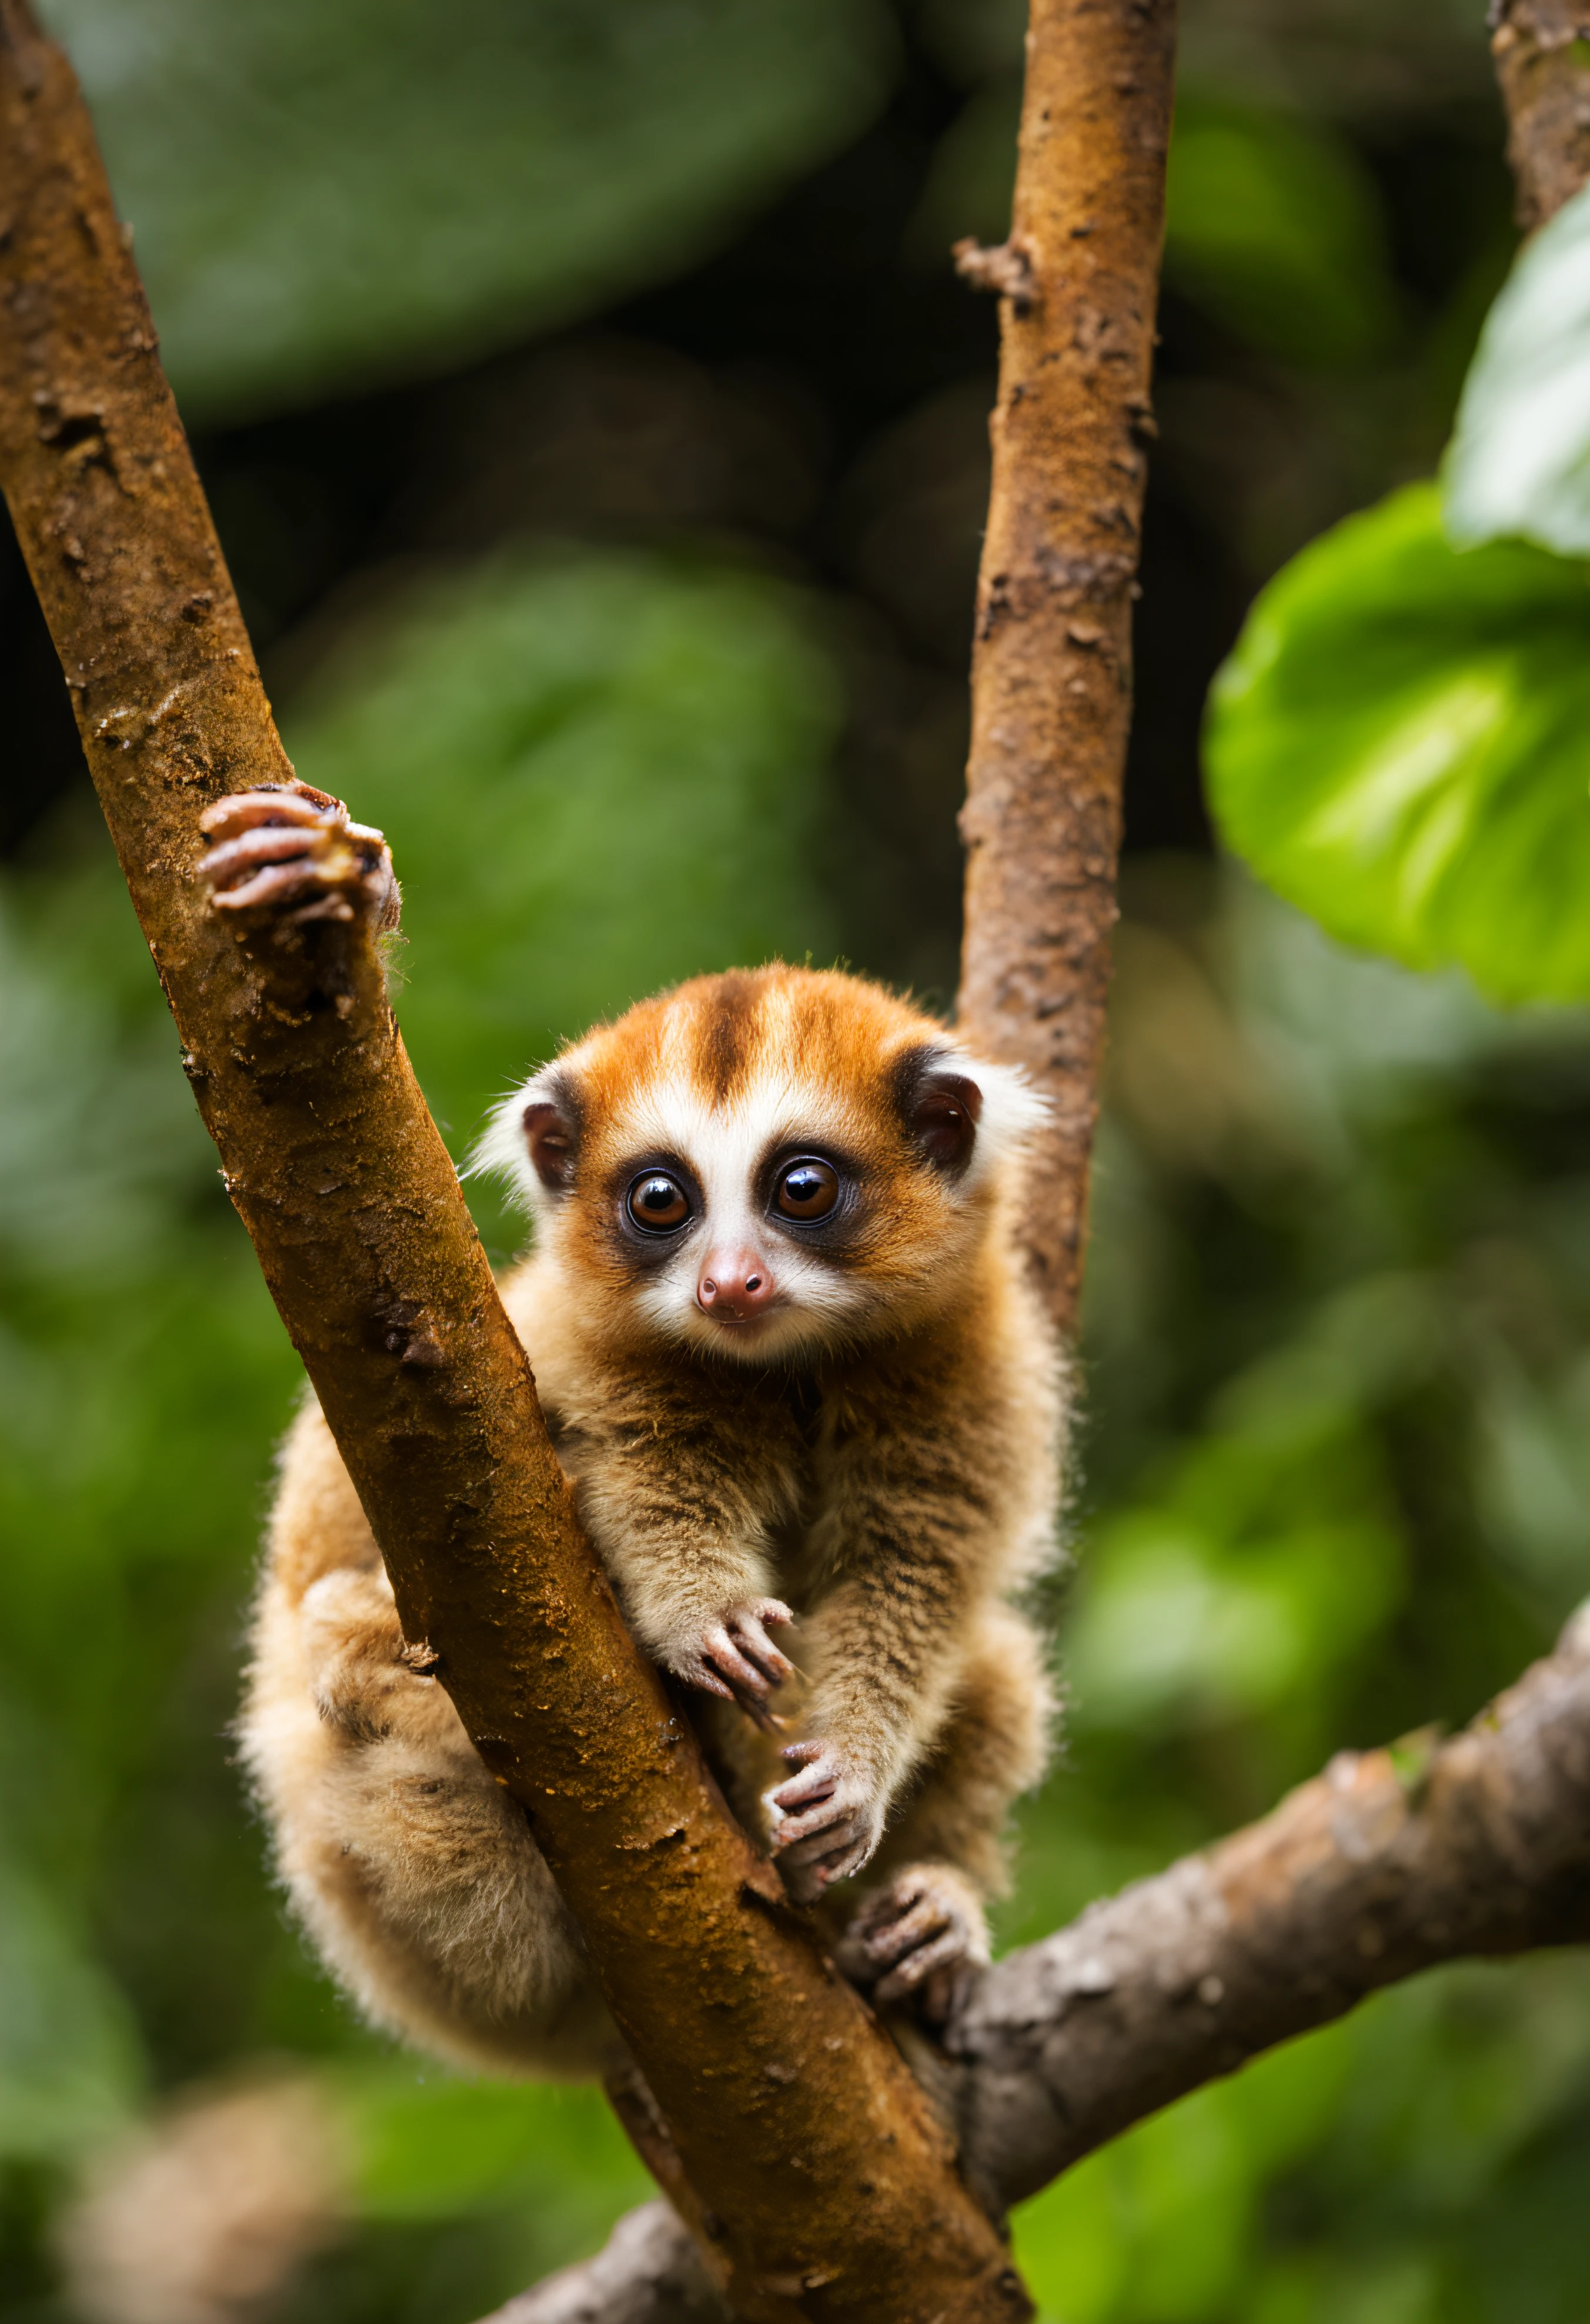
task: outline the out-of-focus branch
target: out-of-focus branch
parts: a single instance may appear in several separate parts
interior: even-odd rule
[[[1003,294],[999,398],[992,419],[993,484],[978,594],[973,664],[973,731],[962,830],[969,852],[960,1026],[980,1052],[1024,1065],[1052,1102],[1054,1119],[1033,1176],[1026,1238],[1035,1270],[1062,1333],[1074,1332],[1107,982],[1130,702],[1131,617],[1139,549],[1174,48],[1175,0],[1033,0],[1011,239],[996,253],[961,244],[957,262],[971,281]]]
[[[483,2324],[732,2324],[731,2313],[702,2264],[698,2249],[675,2211],[665,2201],[654,2200],[626,2215],[614,2228],[604,2248],[592,2258],[560,2271],[496,2310]]]
[[[1068,1929],[1000,1962],[982,1979],[949,2037],[962,2070],[963,2155],[1006,2203],[1021,2199],[1136,2120],[1278,2043],[1343,2015],[1367,1994],[1441,1961],[1590,1940],[1590,1607],[1568,1626],[1557,1648],[1454,1739],[1417,1737],[1390,1749],[1343,1754],[1262,1821],[1091,1908]]]
[[[1517,217],[1527,232],[1543,224],[1590,179],[1590,0],[1493,0],[1491,14],[1493,55],[1509,122],[1508,156],[1515,179]]]
[[[1567,1627],[1558,1646],[1461,1734],[1442,1744],[1426,1735],[1368,1754],[1343,1754],[1263,1821],[1087,1910],[1071,1927],[997,1963],[974,1987],[946,2034],[958,2077],[963,2163],[999,2207],[1018,2201],[1136,2121],[1279,2043],[1343,2015],[1368,1994],[1440,1962],[1590,1941],[1590,1605]],[[722,2324],[724,2310],[692,2262],[682,2228],[655,2204],[622,2221],[603,2253],[515,2301],[489,2324]]]
[[[231,1192],[383,1550],[408,1637],[425,1642],[484,1761],[522,1804],[581,1928],[608,2003],[661,2113],[660,2127],[740,2313],[750,2319],[1016,2319],[1029,2309],[988,2218],[958,2175],[950,2140],[908,2070],[723,1806],[685,1723],[625,1629],[547,1439],[533,1382],[400,1040],[365,920],[234,934],[211,913],[196,874],[202,808],[223,793],[290,779],[79,94],[66,60],[17,0],[0,0],[0,479],[64,669],[91,770]]]

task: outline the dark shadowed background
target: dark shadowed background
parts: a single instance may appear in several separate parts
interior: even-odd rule
[[[491,1099],[566,1034],[668,979],[773,952],[843,960],[949,1005],[959,936],[958,800],[997,318],[950,270],[951,239],[1003,233],[1012,168],[1022,12],[991,0],[52,0],[91,98],[220,528],[297,766],[390,834],[407,890],[400,1018],[430,1100],[462,1158]],[[1471,1715],[1590,1588],[1590,1038],[1581,1012],[1491,1013],[1459,978],[1422,979],[1344,953],[1215,857],[1199,795],[1201,706],[1255,587],[1316,531],[1437,461],[1475,334],[1514,244],[1479,0],[1189,0],[1170,209],[1110,1093],[1096,1190],[1074,1581],[1053,1588],[1068,1741],[1026,1826],[1010,1941],[1264,1808],[1335,1749]],[[53,653],[9,542],[0,570],[0,2318],[7,2324],[459,2324],[594,2243],[644,2183],[594,2093],[461,2083],[361,2030],[283,1923],[225,1736],[271,1450],[297,1394],[296,1366],[221,1189],[86,780]],[[1016,2247],[1051,2324],[1582,2324],[1590,2311],[1590,1967],[1574,1957],[1432,1976],[1153,2120],[1022,2210]],[[506,1258],[515,1226],[476,1188],[487,1242]]]

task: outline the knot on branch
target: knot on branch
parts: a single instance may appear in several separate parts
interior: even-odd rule
[[[951,253],[957,272],[974,289],[1010,298],[1018,315],[1029,311],[1035,296],[1035,279],[1029,251],[1014,238],[999,245],[988,246],[979,244],[975,237],[967,236],[953,244]]]

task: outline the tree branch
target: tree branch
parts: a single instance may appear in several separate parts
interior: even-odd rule
[[[1174,53],[1174,0],[1032,0],[1019,161],[1010,241],[1002,252],[958,251],[961,272],[1003,293],[1000,388],[992,423],[993,482],[978,596],[973,665],[973,730],[962,829],[969,853],[960,1026],[978,1050],[1025,1066],[1055,1111],[1031,1189],[1027,1236],[1035,1268],[1062,1333],[1074,1333],[1107,982],[1130,702],[1131,631],[1150,419],[1149,393]]]
[[[1007,2203],[1022,2199],[1134,2122],[1276,2043],[1344,2015],[1368,1993],[1457,1957],[1508,1954],[1590,1939],[1590,1607],[1570,1622],[1557,1647],[1458,1736],[1438,1747],[1431,1735],[1365,1754],[1343,1753],[1262,1821],[1089,1909],[1070,1928],[1000,1962],[981,1982],[949,2037],[963,2072],[962,2149],[970,2168]]]
[[[1590,0],[1493,0],[1491,14],[1493,58],[1509,123],[1508,157],[1514,174],[1518,223],[1528,232],[1543,224],[1590,179]]]
[[[290,778],[176,411],[161,371],[147,309],[69,67],[17,0],[0,0],[0,479],[65,671],[94,778],[231,1192],[382,1547],[408,1637],[425,1641],[482,1757],[525,1809],[580,1926],[608,2002],[651,2090],[740,2312],[749,2319],[1016,2319],[1029,2310],[988,2219],[957,2174],[951,2143],[916,2083],[722,1804],[683,1717],[626,1632],[548,1444],[530,1376],[391,1019],[380,961],[364,924],[320,922],[280,942],[220,928],[194,876],[201,809],[221,793]]]
[[[1000,2208],[1021,2200],[1133,2124],[1277,2043],[1347,2014],[1365,1996],[1440,1962],[1590,1941],[1590,1605],[1567,1627],[1557,1647],[1458,1736],[1440,1746],[1429,1735],[1365,1754],[1344,1753],[1263,1821],[1089,1908],[1066,1930],[1008,1957],[981,1977],[951,2026],[964,2163]],[[603,2253],[511,2303],[487,2324],[723,2324],[710,2286],[690,2273],[679,2228],[652,2207],[622,2221]]]

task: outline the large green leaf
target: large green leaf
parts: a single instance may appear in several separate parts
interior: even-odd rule
[[[1578,194],[1526,245],[1490,313],[1466,383],[1444,477],[1448,529],[1461,544],[1520,535],[1571,556],[1590,553],[1590,187]]]
[[[1495,1000],[1590,999],[1590,591],[1585,568],[1521,543],[1497,543],[1460,554],[1444,538],[1437,487],[1416,484],[1339,525],[1294,559],[1262,595],[1213,691],[1206,745],[1212,807],[1225,841],[1266,881],[1337,936],[1426,969],[1457,963]]]
[[[191,417],[255,411],[341,385],[436,367],[589,308],[692,257],[754,202],[843,143],[882,99],[892,50],[882,0],[46,0],[45,14],[71,51],[92,104],[118,201],[131,223],[172,379]]]

